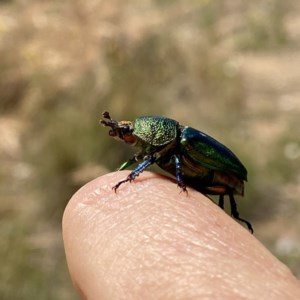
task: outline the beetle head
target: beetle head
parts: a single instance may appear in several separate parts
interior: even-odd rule
[[[109,112],[106,111],[102,113],[103,118],[107,120],[100,120],[101,124],[106,127],[110,127],[112,129],[109,131],[109,135],[119,140],[125,141],[127,143],[133,144],[136,142],[136,138],[133,135],[133,122],[129,121],[118,121],[111,119]]]

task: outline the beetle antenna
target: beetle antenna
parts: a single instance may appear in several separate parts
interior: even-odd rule
[[[104,111],[102,114],[103,118],[107,119],[112,120],[108,111]]]
[[[100,124],[104,125],[102,126],[113,127],[111,128],[116,127],[117,123],[118,125],[117,121],[113,120],[112,119],[110,116],[109,112],[108,111],[104,111],[102,114],[103,118],[110,120],[108,121],[104,120],[100,120]]]

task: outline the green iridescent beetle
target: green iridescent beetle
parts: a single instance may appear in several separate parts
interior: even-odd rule
[[[122,183],[133,181],[142,172],[151,165],[155,163],[162,169],[175,176],[179,187],[186,192],[186,186],[189,186],[204,194],[213,195],[219,195],[219,206],[224,209],[224,196],[229,195],[232,217],[246,224],[250,232],[253,233],[253,229],[251,223],[244,219],[240,218],[237,210],[237,206],[233,194],[244,195],[244,183],[247,179],[247,170],[237,157],[232,151],[216,140],[204,133],[191,127],[181,125],[175,120],[169,118],[157,116],[147,116],[137,118],[134,122],[128,121],[116,121],[111,118],[107,111],[102,114],[104,119],[99,122],[105,126],[110,127],[109,135],[119,140],[121,140],[137,148],[138,152],[131,158],[122,164],[119,170],[122,170],[138,162],[137,167],[129,174],[127,178],[117,183],[113,188],[116,191]]]

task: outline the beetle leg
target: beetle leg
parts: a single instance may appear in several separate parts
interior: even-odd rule
[[[133,170],[131,172],[127,177],[127,178],[117,183],[112,189],[114,189],[116,193],[116,191],[119,187],[120,185],[129,181],[129,182],[133,181],[136,177],[152,164],[155,162],[156,158],[155,156],[147,156],[144,161],[141,163]],[[125,162],[125,164],[127,163],[129,162]],[[131,161],[133,160],[128,160]],[[121,166],[122,167],[124,164]]]
[[[181,191],[187,192],[186,186],[183,181],[182,176],[182,167],[179,155],[178,154],[174,154],[173,157],[175,163],[176,173],[176,178],[178,186],[183,190]]]
[[[253,234],[253,228],[251,224],[251,223],[246,220],[239,217],[239,214],[237,210],[237,206],[233,195],[232,192],[229,192],[229,196],[231,209],[231,215],[236,219],[240,221],[245,223],[247,226],[249,231]]]
[[[137,162],[136,157],[135,155],[134,157],[128,160],[121,165],[118,169],[118,171],[120,171],[126,169],[126,168],[131,166],[132,165]]]
[[[219,207],[223,209],[224,211],[224,194],[221,194],[219,197],[219,204],[218,202]]]

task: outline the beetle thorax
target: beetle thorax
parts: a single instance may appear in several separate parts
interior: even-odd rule
[[[142,117],[135,120],[133,134],[137,139],[141,143],[146,144],[157,147],[166,145],[176,139],[179,125],[176,121],[171,119],[160,117]]]

